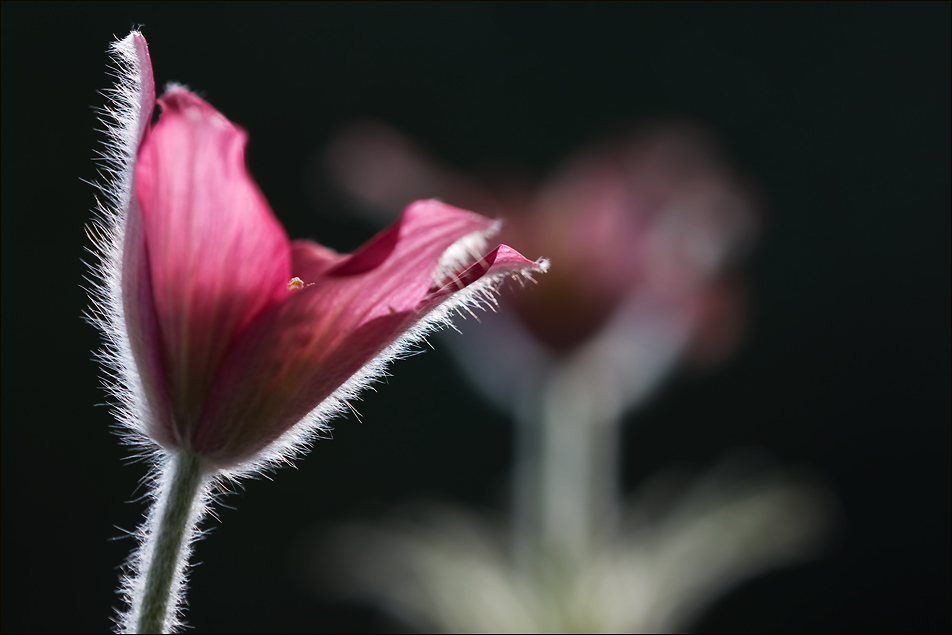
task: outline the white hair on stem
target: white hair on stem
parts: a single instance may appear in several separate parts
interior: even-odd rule
[[[166,454],[150,473],[149,496],[152,502],[145,520],[135,533],[139,545],[124,565],[121,592],[127,603],[127,609],[119,615],[116,624],[118,631],[122,633],[134,633],[138,631],[147,584],[147,574],[154,564],[159,525],[170,499],[170,491],[174,485],[177,462],[189,459],[181,453],[176,455]],[[187,569],[194,542],[205,535],[198,527],[200,520],[210,508],[215,482],[214,476],[200,472],[197,492],[185,511],[187,519],[184,525],[184,534],[180,549],[174,554],[165,556],[174,560],[171,564],[173,570],[166,612],[161,631],[165,633],[176,632],[183,626],[183,603],[188,580]]]

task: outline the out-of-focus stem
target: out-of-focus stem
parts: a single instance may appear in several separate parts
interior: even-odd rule
[[[577,390],[566,377],[557,374],[548,384],[542,398],[541,416],[540,489],[540,525],[542,548],[580,559],[587,549],[592,529],[593,511],[591,507],[594,463],[593,458],[593,423],[586,416],[589,411],[585,391]]]
[[[555,369],[536,395],[534,406],[520,421],[515,490],[515,541],[518,559],[523,566],[554,556],[565,564],[583,559],[594,541],[603,537],[612,530],[618,507],[617,445],[619,412],[601,400],[598,387],[591,385],[595,375],[563,367]]]
[[[201,515],[193,510],[203,482],[200,457],[184,450],[178,454],[167,469],[171,470],[170,481],[156,502],[160,509],[158,523],[151,538],[153,542],[151,554],[146,563],[145,582],[136,625],[136,633],[162,633],[169,622],[169,612],[176,609],[179,580],[175,578],[182,575],[186,564],[189,535]]]

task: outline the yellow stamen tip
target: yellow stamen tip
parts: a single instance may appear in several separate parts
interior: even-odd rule
[[[296,276],[289,281],[288,286],[288,291],[298,291],[304,288],[305,285],[301,279]]]

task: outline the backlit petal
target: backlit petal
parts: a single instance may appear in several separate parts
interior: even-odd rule
[[[262,310],[286,292],[290,274],[290,248],[287,237],[244,165],[245,134],[200,98],[182,88],[172,88],[160,101],[162,116],[141,147],[135,176],[136,196],[141,209],[143,234],[169,398],[177,430],[186,437],[198,420],[225,353],[236,338]]]
[[[208,408],[195,437],[195,446],[203,455],[226,464],[247,459],[288,430],[450,295],[494,270],[493,262],[501,252],[495,251],[483,262],[450,277],[451,282],[436,287],[434,278],[448,249],[463,238],[488,231],[495,225],[490,219],[433,201],[422,201],[409,206],[400,222],[375,237],[354,254],[327,268],[335,256],[296,244],[295,254],[316,254],[317,269],[324,272],[313,281],[302,275],[306,288],[289,293],[287,301],[273,306],[244,334],[226,360]],[[499,266],[518,263],[522,269],[538,266],[505,248]]]

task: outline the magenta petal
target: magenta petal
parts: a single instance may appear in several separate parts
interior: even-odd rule
[[[383,231],[335,268],[328,272],[328,279],[320,286],[321,301],[340,310],[342,323],[362,323],[381,315],[409,310],[415,310],[433,284],[441,259],[448,248],[466,236],[488,232],[496,225],[491,219],[435,201],[417,201],[408,206],[398,223]]]
[[[153,73],[147,41],[140,32],[132,32],[126,39],[132,46],[137,61],[139,85],[138,90],[137,118],[138,124],[136,131],[139,144],[148,132],[155,104],[156,97]]]
[[[139,377],[151,416],[143,417],[148,434],[159,443],[167,448],[178,447],[181,443],[181,438],[171,423],[171,405],[167,398],[167,389],[160,332],[157,320],[152,290],[152,283],[141,214],[137,201],[133,197],[127,216],[123,255],[122,280],[124,314],[130,346],[136,361]]]
[[[349,256],[340,254],[328,248],[307,240],[294,240],[292,244],[291,252],[292,268],[292,275],[299,278],[313,282],[329,270],[348,258]]]
[[[495,277],[500,275],[521,273],[541,269],[539,264],[526,258],[521,254],[507,245],[500,245],[460,273],[454,278],[438,289],[431,289],[418,309],[425,312],[433,309],[453,294],[469,286],[485,276]]]
[[[315,278],[299,275],[307,286],[301,291],[289,293],[287,301],[270,307],[241,337],[227,358],[193,442],[200,453],[226,467],[249,459],[296,424],[453,292],[443,285],[434,293],[434,279],[446,250],[463,238],[488,231],[495,223],[484,217],[430,200],[409,205],[399,223],[381,233],[354,254],[334,264],[337,256],[316,246],[295,243],[295,275],[306,273],[296,267],[312,263],[301,256],[313,256]],[[493,252],[485,266],[478,265],[461,279],[464,287],[492,270],[494,259],[504,266],[518,261],[521,267],[536,266],[505,248]]]
[[[245,134],[200,98],[181,88],[172,88],[160,101],[162,116],[140,149],[135,176],[135,191],[141,210],[144,252],[147,259],[158,332],[145,346],[161,350],[168,396],[177,431],[184,436],[197,424],[225,353],[240,332],[267,306],[286,294],[290,271],[290,246],[284,232],[244,165]]]
[[[125,331],[129,346],[137,363],[136,377],[141,385],[145,403],[140,405],[151,411],[141,419],[149,434],[161,444],[171,448],[175,443],[173,431],[161,425],[169,419],[168,400],[158,396],[166,394],[161,351],[157,345],[159,340],[141,213],[137,200],[131,191],[126,191],[120,202],[120,216],[124,223],[124,230],[121,271],[121,300]],[[136,154],[148,132],[155,104],[155,90],[153,74],[147,42],[140,32],[134,32],[112,46],[122,67],[128,72],[129,84],[124,87],[127,110],[120,110],[128,125],[122,129],[127,145],[123,150],[129,153],[126,176],[130,187],[133,181]]]

